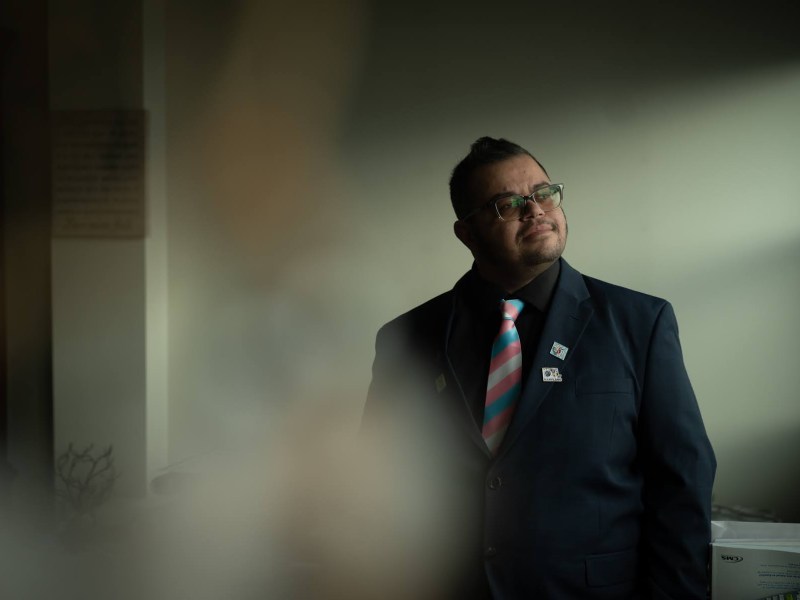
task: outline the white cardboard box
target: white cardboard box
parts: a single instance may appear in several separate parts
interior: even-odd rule
[[[739,522],[731,521],[712,521],[711,568],[711,584],[712,600],[758,600],[775,597],[779,599],[781,594],[800,591],[800,524],[789,523]]]

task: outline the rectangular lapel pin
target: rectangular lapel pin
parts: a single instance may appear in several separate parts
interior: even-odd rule
[[[442,373],[436,378],[435,383],[435,385],[437,393],[441,393],[445,388],[446,386],[446,382],[445,377],[443,373]]]
[[[569,348],[563,345],[556,341],[555,340],[550,350],[550,354],[562,360],[565,360],[566,355],[569,349]]]
[[[562,376],[560,373],[558,368],[554,367],[543,367],[542,372],[543,382],[562,382]]]

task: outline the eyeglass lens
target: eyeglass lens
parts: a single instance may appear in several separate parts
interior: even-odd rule
[[[495,205],[499,216],[504,220],[514,220],[520,218],[524,213],[527,207],[528,200],[531,199],[535,201],[543,211],[547,212],[556,209],[560,205],[562,193],[561,186],[554,186],[545,187],[535,191],[532,195],[528,196],[514,195],[503,198],[497,201]]]

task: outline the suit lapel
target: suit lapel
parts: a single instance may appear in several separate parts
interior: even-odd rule
[[[440,348],[440,352],[437,356],[437,362],[443,367],[443,373],[448,381],[448,385],[456,389],[451,390],[452,399],[457,403],[456,412],[461,425],[470,439],[480,448],[487,457],[491,458],[491,453],[486,444],[481,432],[481,426],[475,423],[468,399],[465,394],[461,383],[457,376],[450,357],[449,345],[458,299],[459,289],[467,275],[466,275],[457,282],[452,294],[453,299]]]
[[[562,259],[561,272],[542,331],[540,339],[537,345],[531,371],[527,377],[527,381],[515,413],[500,449],[500,455],[504,454],[532,419],[540,406],[554,386],[571,384],[567,381],[560,383],[543,381],[542,367],[557,367],[561,372],[570,361],[580,341],[581,336],[593,314],[593,308],[589,300],[589,295],[581,275],[571,267]],[[569,349],[563,361],[549,353],[555,341]]]

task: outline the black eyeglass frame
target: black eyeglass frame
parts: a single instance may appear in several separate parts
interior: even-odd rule
[[[494,207],[497,217],[502,221],[508,221],[500,215],[500,211],[497,207],[497,203],[512,197],[516,197],[521,198],[526,201],[526,207],[528,201],[533,202],[540,206],[544,212],[550,212],[559,208],[563,202],[563,195],[564,183],[549,183],[536,187],[530,195],[512,194],[507,194],[497,198],[493,198],[460,218],[461,221],[465,221],[485,209],[490,207]],[[557,188],[559,195],[559,203],[551,208],[545,209],[535,198],[538,192],[551,188]],[[549,195],[553,195],[552,191]]]

